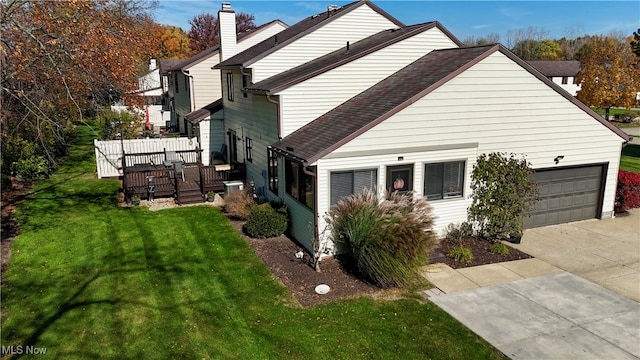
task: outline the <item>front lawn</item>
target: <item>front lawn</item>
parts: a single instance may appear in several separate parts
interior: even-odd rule
[[[181,208],[152,212],[144,208],[122,208],[117,205],[118,181],[95,179],[93,151],[87,129],[82,126],[80,144],[74,147],[68,162],[47,181],[39,185],[17,210],[22,232],[13,245],[11,262],[2,284],[2,352],[35,346],[44,349],[51,358],[78,359],[111,358],[134,359],[300,359],[359,358],[506,359],[503,355],[436,306],[411,299],[388,301],[359,298],[305,309],[295,306],[287,290],[276,281],[242,238],[217,209],[205,206]]]
[[[623,148],[622,152],[620,164],[620,169],[637,173],[640,173],[640,145],[632,144],[628,144]]]

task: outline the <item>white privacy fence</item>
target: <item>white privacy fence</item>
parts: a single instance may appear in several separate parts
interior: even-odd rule
[[[117,177],[122,175],[122,165],[123,149],[126,154],[137,153],[147,153],[168,151],[189,150],[193,150],[199,147],[199,144],[195,138],[190,139],[186,138],[153,138],[151,139],[113,140],[102,141],[95,139],[94,146],[96,159],[98,178],[109,177]]]

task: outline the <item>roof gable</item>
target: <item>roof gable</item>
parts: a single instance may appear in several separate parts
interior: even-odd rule
[[[261,42],[252,47],[241,52],[215,66],[215,68],[234,67],[240,66],[245,67],[289,44],[303,36],[348,13],[361,6],[367,5],[373,10],[388,19],[395,24],[400,27],[405,25],[368,0],[360,0],[341,7],[308,17],[284,30],[280,32],[276,35]]]
[[[247,88],[247,92],[273,94],[304,81],[358,59],[430,29],[437,28],[451,39],[456,44],[461,45],[457,39],[444,28],[439,22],[430,22],[393,29],[385,30],[337,50],[294,68],[278,74],[252,85]]]
[[[435,50],[431,52],[368,89],[292,133],[282,140],[274,144],[274,148],[290,156],[312,163],[320,159],[351,140],[415,102],[490,55],[499,51],[604,125],[625,140],[629,140],[628,136],[616,128],[554,83],[549,80],[524,61],[520,59],[501,45],[490,45],[477,47]]]

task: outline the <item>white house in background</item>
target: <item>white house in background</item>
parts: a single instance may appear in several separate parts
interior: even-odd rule
[[[500,45],[479,47],[435,50],[285,137],[271,146],[278,156],[279,175],[278,186],[285,193],[278,195],[290,205],[311,200],[303,206],[291,206],[297,210],[306,208],[318,229],[316,236],[322,235],[325,224],[323,216],[337,200],[365,187],[394,190],[394,179],[404,179],[404,186],[398,191],[412,191],[430,201],[436,219],[435,230],[441,230],[448,224],[466,221],[467,209],[471,202],[470,175],[478,154],[500,152],[523,154],[536,170],[535,176],[541,186],[541,197],[525,226],[533,227],[592,218],[612,218],[621,147],[630,138]]]
[[[152,127],[158,131],[161,126],[165,126],[165,122],[163,108],[163,91],[160,71],[156,59],[149,59],[149,71],[138,78],[138,88],[134,94],[144,97],[143,108],[137,108],[132,110],[144,115],[148,127]],[[124,105],[111,106],[113,110],[122,111],[131,111],[125,103]],[[168,114],[165,116],[168,118]]]
[[[203,151],[202,160],[205,165],[209,164],[211,152],[220,149],[220,145],[224,143],[224,132],[221,120],[221,114],[213,114],[198,110],[211,108],[211,104],[222,97],[221,88],[220,71],[211,68],[219,63],[220,46],[216,46],[205,50],[168,68],[164,72],[168,81],[167,91],[168,107],[172,123],[180,133],[192,137],[197,137]],[[237,35],[237,50],[243,50],[256,44],[274,35],[287,28],[286,24],[278,20],[275,20]],[[214,117],[215,121],[209,121],[210,114]],[[233,30],[235,36],[235,17]]]
[[[580,62],[572,60],[573,61],[528,61],[529,65],[541,73],[553,82],[557,84],[573,96],[576,96],[581,87],[579,83],[577,82],[576,77],[580,70]]]

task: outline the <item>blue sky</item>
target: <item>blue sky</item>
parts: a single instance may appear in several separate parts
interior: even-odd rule
[[[588,0],[560,1],[467,1],[445,0],[398,1],[382,0],[374,3],[407,25],[438,20],[462,41],[471,36],[479,37],[494,33],[499,34],[501,42],[506,43],[506,31],[524,28],[532,26],[545,31],[550,38],[573,37],[584,34],[608,34],[615,30],[630,35],[640,27],[640,1],[592,1]],[[256,17],[256,26],[274,19],[279,19],[290,25],[304,18],[326,10],[329,4],[342,5],[352,2],[335,0],[317,1],[268,1],[230,0],[233,9],[237,12],[244,12],[252,14]],[[195,0],[159,0],[159,7],[155,12],[157,21],[162,24],[167,24],[181,27],[187,32],[190,28],[188,21],[198,14],[206,12],[216,15],[221,6],[221,1]]]

